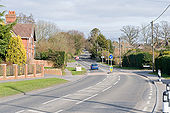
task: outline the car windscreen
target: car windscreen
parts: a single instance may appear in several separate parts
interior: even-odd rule
[[[98,66],[98,64],[92,64],[92,66]]]

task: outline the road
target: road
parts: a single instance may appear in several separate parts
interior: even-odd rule
[[[121,71],[117,69],[114,69],[113,73],[107,74],[109,67],[104,65],[99,64],[100,66],[99,70],[92,70],[94,71],[89,70],[90,64],[95,62],[95,61],[88,59],[88,55],[87,53],[81,56],[79,63],[88,70],[88,75],[79,80],[72,82],[67,83],[63,85],[51,87],[46,89],[27,93],[24,95],[20,95],[4,99],[0,99],[0,113],[128,113],[126,112],[133,113],[145,113],[152,112],[156,100],[155,91],[154,85],[145,78],[134,73],[126,72]]]

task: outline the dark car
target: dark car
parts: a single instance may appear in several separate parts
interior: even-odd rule
[[[98,70],[99,68],[98,64],[91,64],[91,70]]]

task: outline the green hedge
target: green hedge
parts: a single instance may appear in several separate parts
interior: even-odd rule
[[[152,55],[146,52],[140,52],[138,53],[132,53],[128,55],[125,55],[123,58],[122,66],[125,67],[130,67],[143,68],[143,65],[150,65],[151,67],[152,61]]]
[[[155,59],[155,65],[157,73],[159,68],[160,69],[162,73],[162,74],[166,74],[170,75],[170,55],[164,55],[162,56],[161,56]]]
[[[59,68],[63,68],[64,67],[67,60],[67,59],[66,55],[64,51],[58,51],[48,50],[48,52],[44,52],[38,53],[38,54],[36,59],[41,60],[50,60],[54,62],[54,67]]]

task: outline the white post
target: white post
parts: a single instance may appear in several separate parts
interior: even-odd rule
[[[165,113],[169,113],[170,110],[169,105],[169,101],[168,97],[169,95],[167,91],[164,91],[163,94],[163,111],[161,112]]]
[[[161,82],[161,71],[162,70],[158,69],[158,77],[159,77],[158,81]]]

